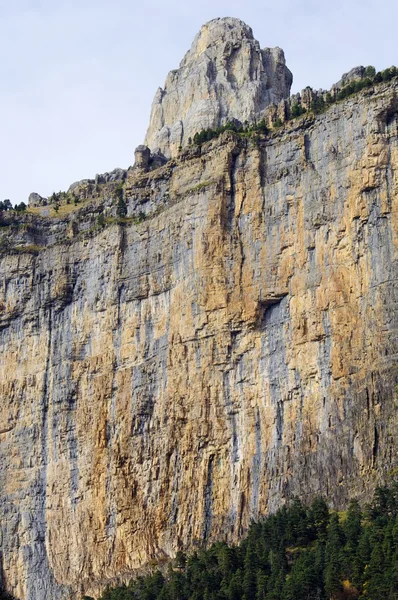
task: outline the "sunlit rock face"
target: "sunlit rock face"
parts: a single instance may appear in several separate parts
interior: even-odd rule
[[[142,149],[145,167],[127,170],[124,181],[127,215],[145,215],[136,220],[111,221],[100,230],[89,208],[53,220],[21,215],[29,226],[9,230],[9,246],[0,245],[0,505],[1,576],[8,590],[23,600],[59,600],[97,595],[109,583],[128,580],[138,568],[221,539],[238,542],[251,520],[274,510],[295,495],[307,501],[320,493],[341,510],[353,496],[367,502],[377,484],[389,481],[398,467],[397,383],[398,325],[398,84],[383,84],[333,106],[317,118],[305,117],[260,140],[228,132],[201,147],[192,146],[158,169],[147,170],[147,149]],[[12,243],[34,235],[40,247],[12,250]]]
[[[258,41],[254,39],[251,28],[238,19],[230,18],[214,19],[203,26],[195,38],[191,48],[185,56],[178,69],[170,72],[163,89],[159,88],[153,102],[150,123],[146,136],[145,144],[153,150],[160,150],[166,157],[177,156],[180,147],[186,146],[190,138],[203,129],[217,127],[232,119],[237,119],[242,122],[255,119],[266,106],[289,96],[292,80],[292,76],[286,65],[283,51],[279,48],[269,48],[261,49]]]

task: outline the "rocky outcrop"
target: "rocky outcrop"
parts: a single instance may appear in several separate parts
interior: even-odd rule
[[[96,174],[95,179],[85,179],[75,182],[69,186],[67,194],[73,193],[78,194],[79,190],[87,188],[87,186],[108,183],[120,182],[125,180],[127,173],[125,169],[117,168],[109,173],[107,172],[103,174]]]
[[[35,192],[32,192],[29,196],[28,201],[28,205],[31,207],[37,207],[46,206],[48,202],[48,199],[42,196]]]
[[[135,153],[135,161],[134,166],[138,169],[144,171],[148,171],[150,163],[151,153],[150,149],[146,145],[141,145],[136,148]]]
[[[292,76],[286,65],[283,51],[279,48],[268,48],[261,50],[259,43],[254,38],[251,28],[238,19],[225,18],[213,20],[203,26],[180,65],[179,69],[170,72],[163,89],[159,88],[153,101],[150,123],[146,136],[145,144],[153,151],[158,150],[167,157],[176,156],[180,148],[186,146],[190,138],[203,129],[215,128],[234,118],[242,122],[255,119],[266,106],[289,96],[292,80]]]
[[[343,74],[341,78],[333,87],[340,89],[353,81],[361,80],[365,77],[366,69],[364,66],[358,66],[353,68],[348,72]]]
[[[115,168],[112,172],[103,174],[97,174],[94,180],[95,184],[104,183],[116,182],[120,182],[125,180],[127,174],[126,170],[119,168]]]
[[[36,221],[44,248],[37,253],[20,252],[1,254],[0,319],[0,512],[2,571],[7,588],[24,600],[79,598],[82,591],[95,596],[108,582],[128,579],[137,568],[220,538],[237,541],[251,521],[296,495],[306,500],[319,493],[341,508],[352,497],[368,500],[376,484],[390,480],[398,466],[397,382],[398,234],[398,91],[396,83],[379,87],[332,106],[325,114],[295,123],[260,141],[228,132],[202,147],[191,147],[159,170],[146,173],[128,172],[124,190],[129,215],[135,206],[147,218],[112,224],[85,237],[56,234],[51,230],[68,224]]]
[[[168,160],[160,152],[156,153],[152,153],[148,147],[144,145],[139,145],[135,150],[134,156],[135,160],[133,167],[134,169],[142,172],[146,172],[157,169],[164,165]]]

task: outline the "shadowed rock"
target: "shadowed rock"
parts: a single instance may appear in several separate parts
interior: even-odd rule
[[[141,145],[136,148],[135,153],[135,167],[141,169],[145,171],[149,171],[149,166],[151,155],[150,149],[146,145]]]

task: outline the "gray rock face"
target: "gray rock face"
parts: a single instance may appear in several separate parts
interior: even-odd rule
[[[235,118],[243,122],[258,117],[266,106],[289,96],[292,79],[292,74],[286,66],[283,50],[276,48],[261,49],[258,41],[254,39],[251,28],[238,19],[232,18],[214,19],[203,26],[194,40],[191,48],[185,56],[177,70],[171,71],[167,77],[164,89],[159,88],[153,101],[149,127],[146,136],[145,143],[152,151],[159,150],[167,157],[177,156],[180,146],[186,146],[189,139],[202,129],[217,127],[229,120]]]
[[[333,87],[339,88],[339,89],[343,87],[353,81],[358,80],[363,80],[365,73],[365,66],[358,66],[353,68],[348,72],[343,74],[341,78]]]
[[[48,199],[38,194],[38,193],[33,192],[29,195],[28,202],[29,206],[31,207],[46,206],[48,202]]]
[[[141,145],[136,148],[135,153],[135,167],[141,169],[145,171],[149,170],[149,165],[151,154],[150,150],[147,146]]]
[[[84,180],[77,181],[70,185],[68,189],[68,193],[71,193],[78,189],[81,186],[90,183],[94,183],[94,180],[90,179],[82,179]]]
[[[123,169],[119,168],[115,168],[112,172],[108,173],[101,174],[97,174],[94,181],[96,183],[105,183],[123,181],[126,177],[127,171]]]
[[[161,153],[152,153],[148,147],[144,145],[140,145],[135,149],[134,158],[135,156],[134,165],[134,170],[138,170],[144,172],[154,170],[164,165],[167,161],[166,157]]]
[[[103,174],[96,174],[95,179],[85,179],[75,182],[70,185],[68,189],[68,193],[72,193],[77,191],[81,187],[91,184],[101,184],[105,183],[123,181],[126,177],[128,171],[120,168],[116,168],[109,173],[107,172]]]

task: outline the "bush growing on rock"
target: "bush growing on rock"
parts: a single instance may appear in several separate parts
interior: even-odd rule
[[[101,212],[97,217],[97,226],[102,229],[105,225],[105,218],[103,213]]]
[[[306,112],[304,108],[301,104],[296,103],[294,104],[293,105],[291,111],[291,115],[293,118],[298,117],[305,113]]]
[[[8,210],[12,210],[12,204],[10,200],[8,199],[3,200],[5,201],[0,201],[0,210],[6,211]]]
[[[116,212],[118,217],[120,218],[124,218],[127,214],[127,207],[126,203],[124,199],[124,191],[123,184],[119,184],[116,188],[115,191],[115,195],[117,203],[117,207]]]
[[[238,122],[229,122],[222,126],[215,129],[207,129],[195,134],[192,142],[197,145],[200,145],[217,137],[226,131],[230,131],[241,134],[243,136],[253,136],[257,133],[261,133],[265,134],[269,132],[264,119],[263,119],[257,123],[250,124],[246,121],[244,125]]]
[[[370,65],[365,68],[364,77],[372,79],[375,75],[376,74],[376,70],[374,66],[373,66]]]

